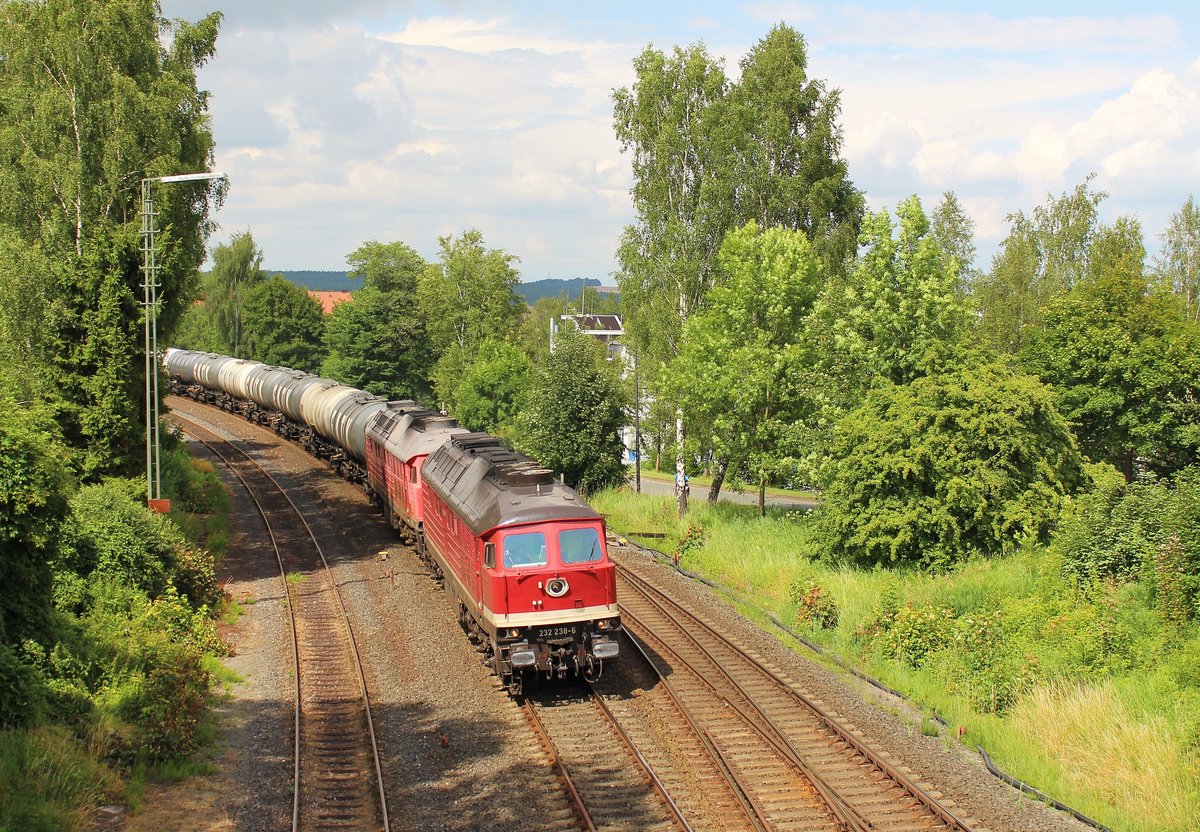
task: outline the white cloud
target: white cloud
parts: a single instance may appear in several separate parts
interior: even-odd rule
[[[650,13],[611,34],[575,27],[564,16],[548,23],[474,3],[437,4],[435,14],[417,14],[412,2],[248,3],[231,11],[219,41],[217,58],[201,74],[201,84],[211,90],[219,166],[232,175],[232,194],[217,219],[231,229],[251,228],[273,268],[334,268],[365,239],[399,239],[433,256],[438,236],[478,225],[489,243],[519,255],[527,278],[605,273],[612,269],[621,227],[631,220],[629,163],[612,136],[611,90],[634,82],[631,61],[646,42],[621,40],[630,31],[648,31]],[[842,90],[845,149],[851,177],[875,207],[887,207],[915,192],[932,205],[943,190],[953,189],[977,221],[982,255],[1005,233],[1004,216],[1072,186],[1093,169],[1115,207],[1142,215],[1150,239],[1200,176],[1200,65],[1178,57],[1179,24],[1154,15],[1006,17],[972,12],[903,11],[793,4],[758,4],[751,9],[766,24],[786,19],[804,32],[810,47],[810,74]],[[652,32],[660,49],[687,42],[698,29],[723,39],[708,46],[734,76],[740,58],[767,29],[744,30],[745,11],[713,7],[684,13]],[[196,19],[208,10],[192,0],[166,0],[166,14]]]
[[[958,11],[934,11],[917,8],[880,10],[849,4],[833,7],[800,3],[772,2],[752,5],[749,12],[755,19],[765,22],[792,21],[808,32],[817,29],[822,40],[843,45],[897,49],[948,50],[994,50],[1008,52],[1025,52],[1091,49],[1122,51],[1152,50],[1174,41],[1179,36],[1175,19],[1165,15],[1082,16],[1048,15],[1000,17],[988,12]]]

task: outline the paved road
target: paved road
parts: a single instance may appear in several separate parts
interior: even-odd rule
[[[791,497],[767,493],[765,503],[769,506],[789,507],[805,509],[813,508],[818,504],[814,499],[806,497]],[[757,488],[749,489],[737,494],[727,487],[722,487],[718,499],[724,501],[757,505],[758,499]],[[669,495],[674,493],[673,482],[668,480],[652,479],[643,475],[642,480],[642,493],[654,495]],[[704,485],[692,484],[690,488],[690,500],[706,501],[710,490]],[[628,482],[632,488],[632,476]]]

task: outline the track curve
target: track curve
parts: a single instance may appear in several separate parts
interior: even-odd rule
[[[173,411],[172,416],[186,433],[208,448],[240,482],[263,518],[280,570],[292,629],[295,688],[293,832],[322,832],[349,829],[379,829],[391,832],[378,748],[364,673],[351,622],[320,544],[301,512],[274,477],[235,441],[224,436],[197,417]]]

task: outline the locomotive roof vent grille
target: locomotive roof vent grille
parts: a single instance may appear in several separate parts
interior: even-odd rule
[[[437,411],[423,409],[410,413],[412,420],[411,428],[420,431],[443,430],[458,427],[458,423],[452,418],[444,415]]]
[[[519,487],[523,486],[540,488],[541,486],[554,483],[554,471],[539,466],[518,468],[507,471],[505,475],[506,484]]]

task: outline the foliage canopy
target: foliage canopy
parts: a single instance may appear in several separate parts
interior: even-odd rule
[[[1066,496],[1084,484],[1082,461],[1066,422],[1054,407],[1052,392],[1035,379],[991,364],[921,377],[906,385],[883,385],[870,391],[862,404],[840,421],[834,433],[831,463],[826,471],[821,512],[831,554],[862,564],[916,564],[943,569],[974,554],[991,556],[1009,552],[1023,542],[1046,539]]]
[[[13,307],[0,302],[0,355],[24,369],[21,376],[31,398],[56,401],[66,442],[78,451],[76,462],[88,476],[132,469],[140,454],[143,359],[140,347],[140,179],[166,174],[207,170],[214,146],[207,114],[207,94],[196,87],[196,72],[214,53],[220,14],[215,12],[196,24],[162,21],[154,0],[11,0],[0,6],[0,269],[0,295],[23,299]],[[212,181],[157,186],[155,193],[160,228],[157,262],[161,291],[160,325],[169,333],[191,295],[191,282],[204,254],[210,197],[220,191]]]
[[[518,448],[561,474],[567,484],[586,494],[620,483],[624,477],[620,431],[625,421],[626,395],[616,369],[606,358],[603,351],[593,338],[565,325],[559,332],[554,350],[536,370],[525,408],[519,418]]]

